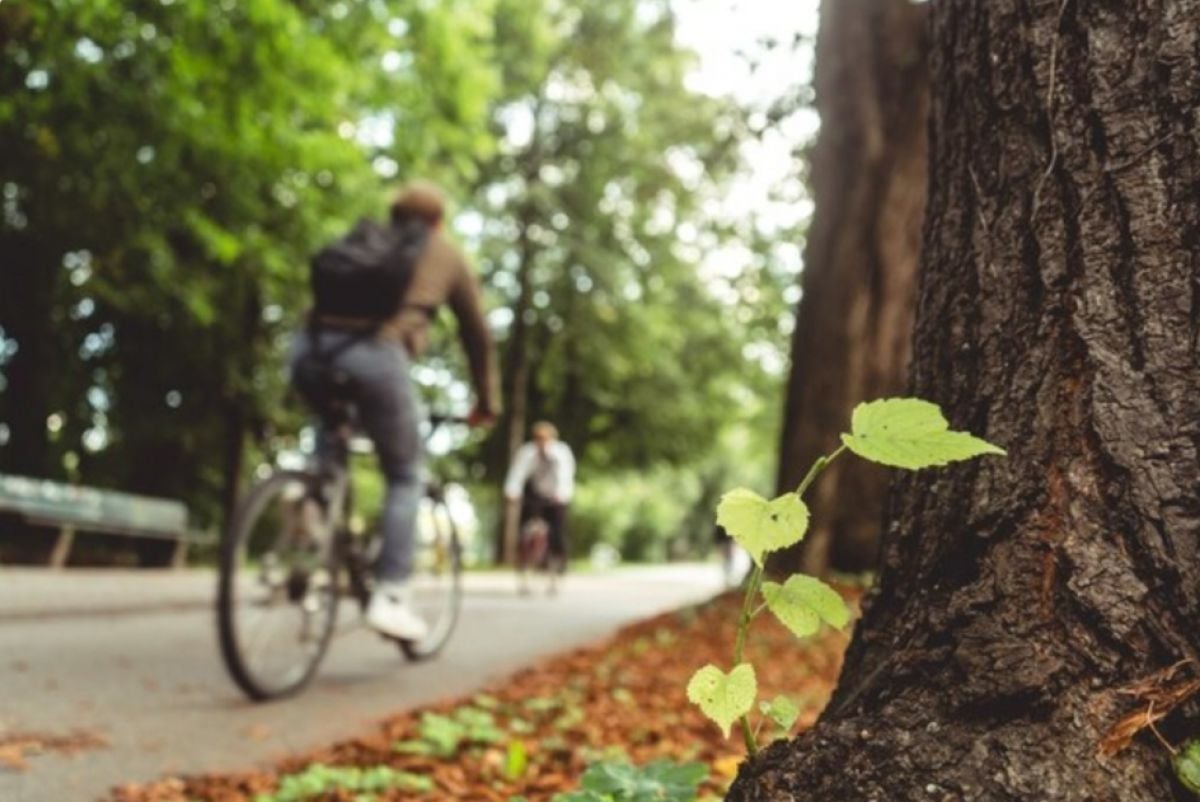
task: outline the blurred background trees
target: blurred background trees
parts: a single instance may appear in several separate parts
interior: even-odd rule
[[[727,201],[745,149],[782,117],[691,85],[696,55],[680,42],[673,6],[664,0],[453,0],[238,1],[165,0],[10,2],[0,12],[0,470],[184,499],[200,527],[216,526],[249,471],[293,445],[304,414],[287,392],[283,363],[288,337],[307,307],[307,255],[361,214],[380,214],[388,193],[409,176],[441,182],[457,202],[453,230],[476,259],[489,294],[503,364],[506,416],[488,438],[465,438],[451,457],[487,510],[511,448],[538,417],[554,420],[580,456],[582,487],[575,511],[578,549],[603,539],[642,559],[708,546],[714,498],[727,482],[770,482],[795,281],[798,228],[773,229]],[[445,327],[417,376],[434,406],[463,408],[467,400],[452,331]],[[794,100],[802,76],[777,91]]]
[[[394,3],[385,15],[372,3],[94,2],[9,3],[0,12],[4,63],[0,128],[5,223],[0,231],[0,308],[5,350],[0,467],[9,472],[65,478],[187,499],[201,522],[213,522],[236,488],[250,439],[281,419],[284,384],[279,365],[283,338],[305,308],[307,253],[362,212],[378,210],[387,182],[403,164],[424,174],[465,176],[492,144],[484,128],[496,72],[488,60],[490,18],[469,4]],[[398,109],[420,118],[395,137],[387,120]]]
[[[844,430],[847,412],[861,401],[904,394],[907,385],[916,297],[916,280],[927,185],[928,49],[926,25],[928,6],[905,0],[822,0],[814,84],[822,127],[812,150],[810,180],[815,210],[807,240],[801,283],[804,291],[797,310],[779,454],[778,492],[797,488],[809,464],[838,447],[837,433]],[[811,498],[814,525],[802,544],[779,555],[776,568],[822,575],[832,567],[856,573],[876,568],[890,470],[858,459],[831,464]]]

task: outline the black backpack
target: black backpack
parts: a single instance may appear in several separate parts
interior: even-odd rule
[[[321,249],[311,260],[310,275],[315,315],[382,322],[397,313],[404,304],[404,297],[429,236],[429,227],[423,220],[411,219],[389,225],[363,219],[343,237]]]

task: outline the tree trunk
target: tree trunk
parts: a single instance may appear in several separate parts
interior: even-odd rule
[[[6,386],[0,394],[0,421],[9,427],[8,443],[0,446],[0,471],[37,477],[59,478],[63,468],[55,464],[47,429],[47,418],[52,411],[53,379],[57,364],[53,312],[56,287],[62,269],[53,264],[47,253],[25,238],[7,237],[0,244],[0,261],[4,262],[0,293],[0,325],[6,338],[17,340],[17,352],[4,369]]]
[[[778,476],[779,492],[795,488],[814,459],[833,450],[850,408],[863,399],[897,394],[905,385],[915,297],[915,281],[926,189],[926,130],[928,103],[925,9],[906,0],[826,0],[822,4],[816,75],[817,104],[823,123],[812,156],[812,181],[815,212],[806,247],[802,297],[797,310]],[[876,568],[888,473],[871,464],[837,462],[830,468],[813,500],[814,527],[803,548],[781,555],[778,566],[822,574],[830,566],[856,571]]]
[[[503,387],[507,420],[506,431],[505,468],[524,441],[527,424],[528,393],[530,378],[529,343],[529,324],[526,318],[532,307],[532,266],[534,245],[527,232],[533,221],[531,208],[529,214],[522,217],[518,241],[519,261],[517,269],[518,295],[513,311],[512,327],[507,349]],[[504,502],[504,512],[499,521],[494,556],[496,564],[515,564],[515,547],[519,515]],[[505,471],[501,470],[501,480],[503,484]]]
[[[247,423],[245,411],[237,401],[227,403],[224,418],[221,493],[221,524],[223,531],[231,527],[242,487],[241,483],[245,462]]]
[[[1147,802],[1191,799],[1171,778],[1167,750],[1145,731],[1115,757],[1099,757],[1097,747],[1119,718],[1148,704],[1123,690],[1184,659],[1181,677],[1200,674],[1200,353],[1200,142],[1195,135],[1200,86],[1200,0],[1131,0],[1119,3],[942,0],[930,5],[932,39],[931,182],[913,360],[915,394],[941,403],[953,423],[1008,448],[1010,455],[902,477],[892,494],[883,568],[847,655],[840,685],[818,726],[793,742],[776,744],[742,769],[729,800],[1043,800]],[[1158,725],[1168,740],[1200,734],[1194,698]]]
[[[232,379],[235,374],[226,374],[224,381],[222,404],[225,410],[222,467],[221,507],[222,525],[226,529],[231,526],[241,488],[245,462],[247,436],[253,427],[257,428],[254,400]],[[262,338],[262,312],[263,304],[260,291],[252,282],[244,281],[241,286],[241,323],[236,342],[230,349],[231,358],[242,363],[239,370],[247,374],[254,372],[254,355]],[[243,277],[251,275],[247,269],[242,272]]]

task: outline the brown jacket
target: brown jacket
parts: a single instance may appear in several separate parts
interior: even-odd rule
[[[426,348],[431,317],[441,305],[448,304],[456,317],[461,341],[467,357],[472,381],[481,411],[499,415],[500,407],[495,350],[484,314],[481,289],[478,281],[463,255],[439,227],[432,231],[411,280],[402,309],[380,327],[379,337],[401,343],[414,358],[420,357]],[[370,326],[370,322],[325,316],[318,319],[321,325],[352,330]]]

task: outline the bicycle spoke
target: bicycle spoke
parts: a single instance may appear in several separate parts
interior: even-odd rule
[[[461,596],[460,564],[457,537],[449,511],[444,501],[428,497],[424,500],[418,519],[415,548],[413,584],[413,603],[416,611],[426,622],[429,628],[429,635],[420,643],[404,645],[405,653],[415,660],[433,655],[446,643],[457,622]]]
[[[263,698],[293,692],[308,680],[323,654],[335,624],[337,589],[328,566],[329,541],[321,507],[309,492],[314,479],[281,475],[264,482],[247,501],[247,508],[238,514],[239,528],[227,548],[234,550],[223,562],[221,607],[222,649],[233,676],[252,697]]]

